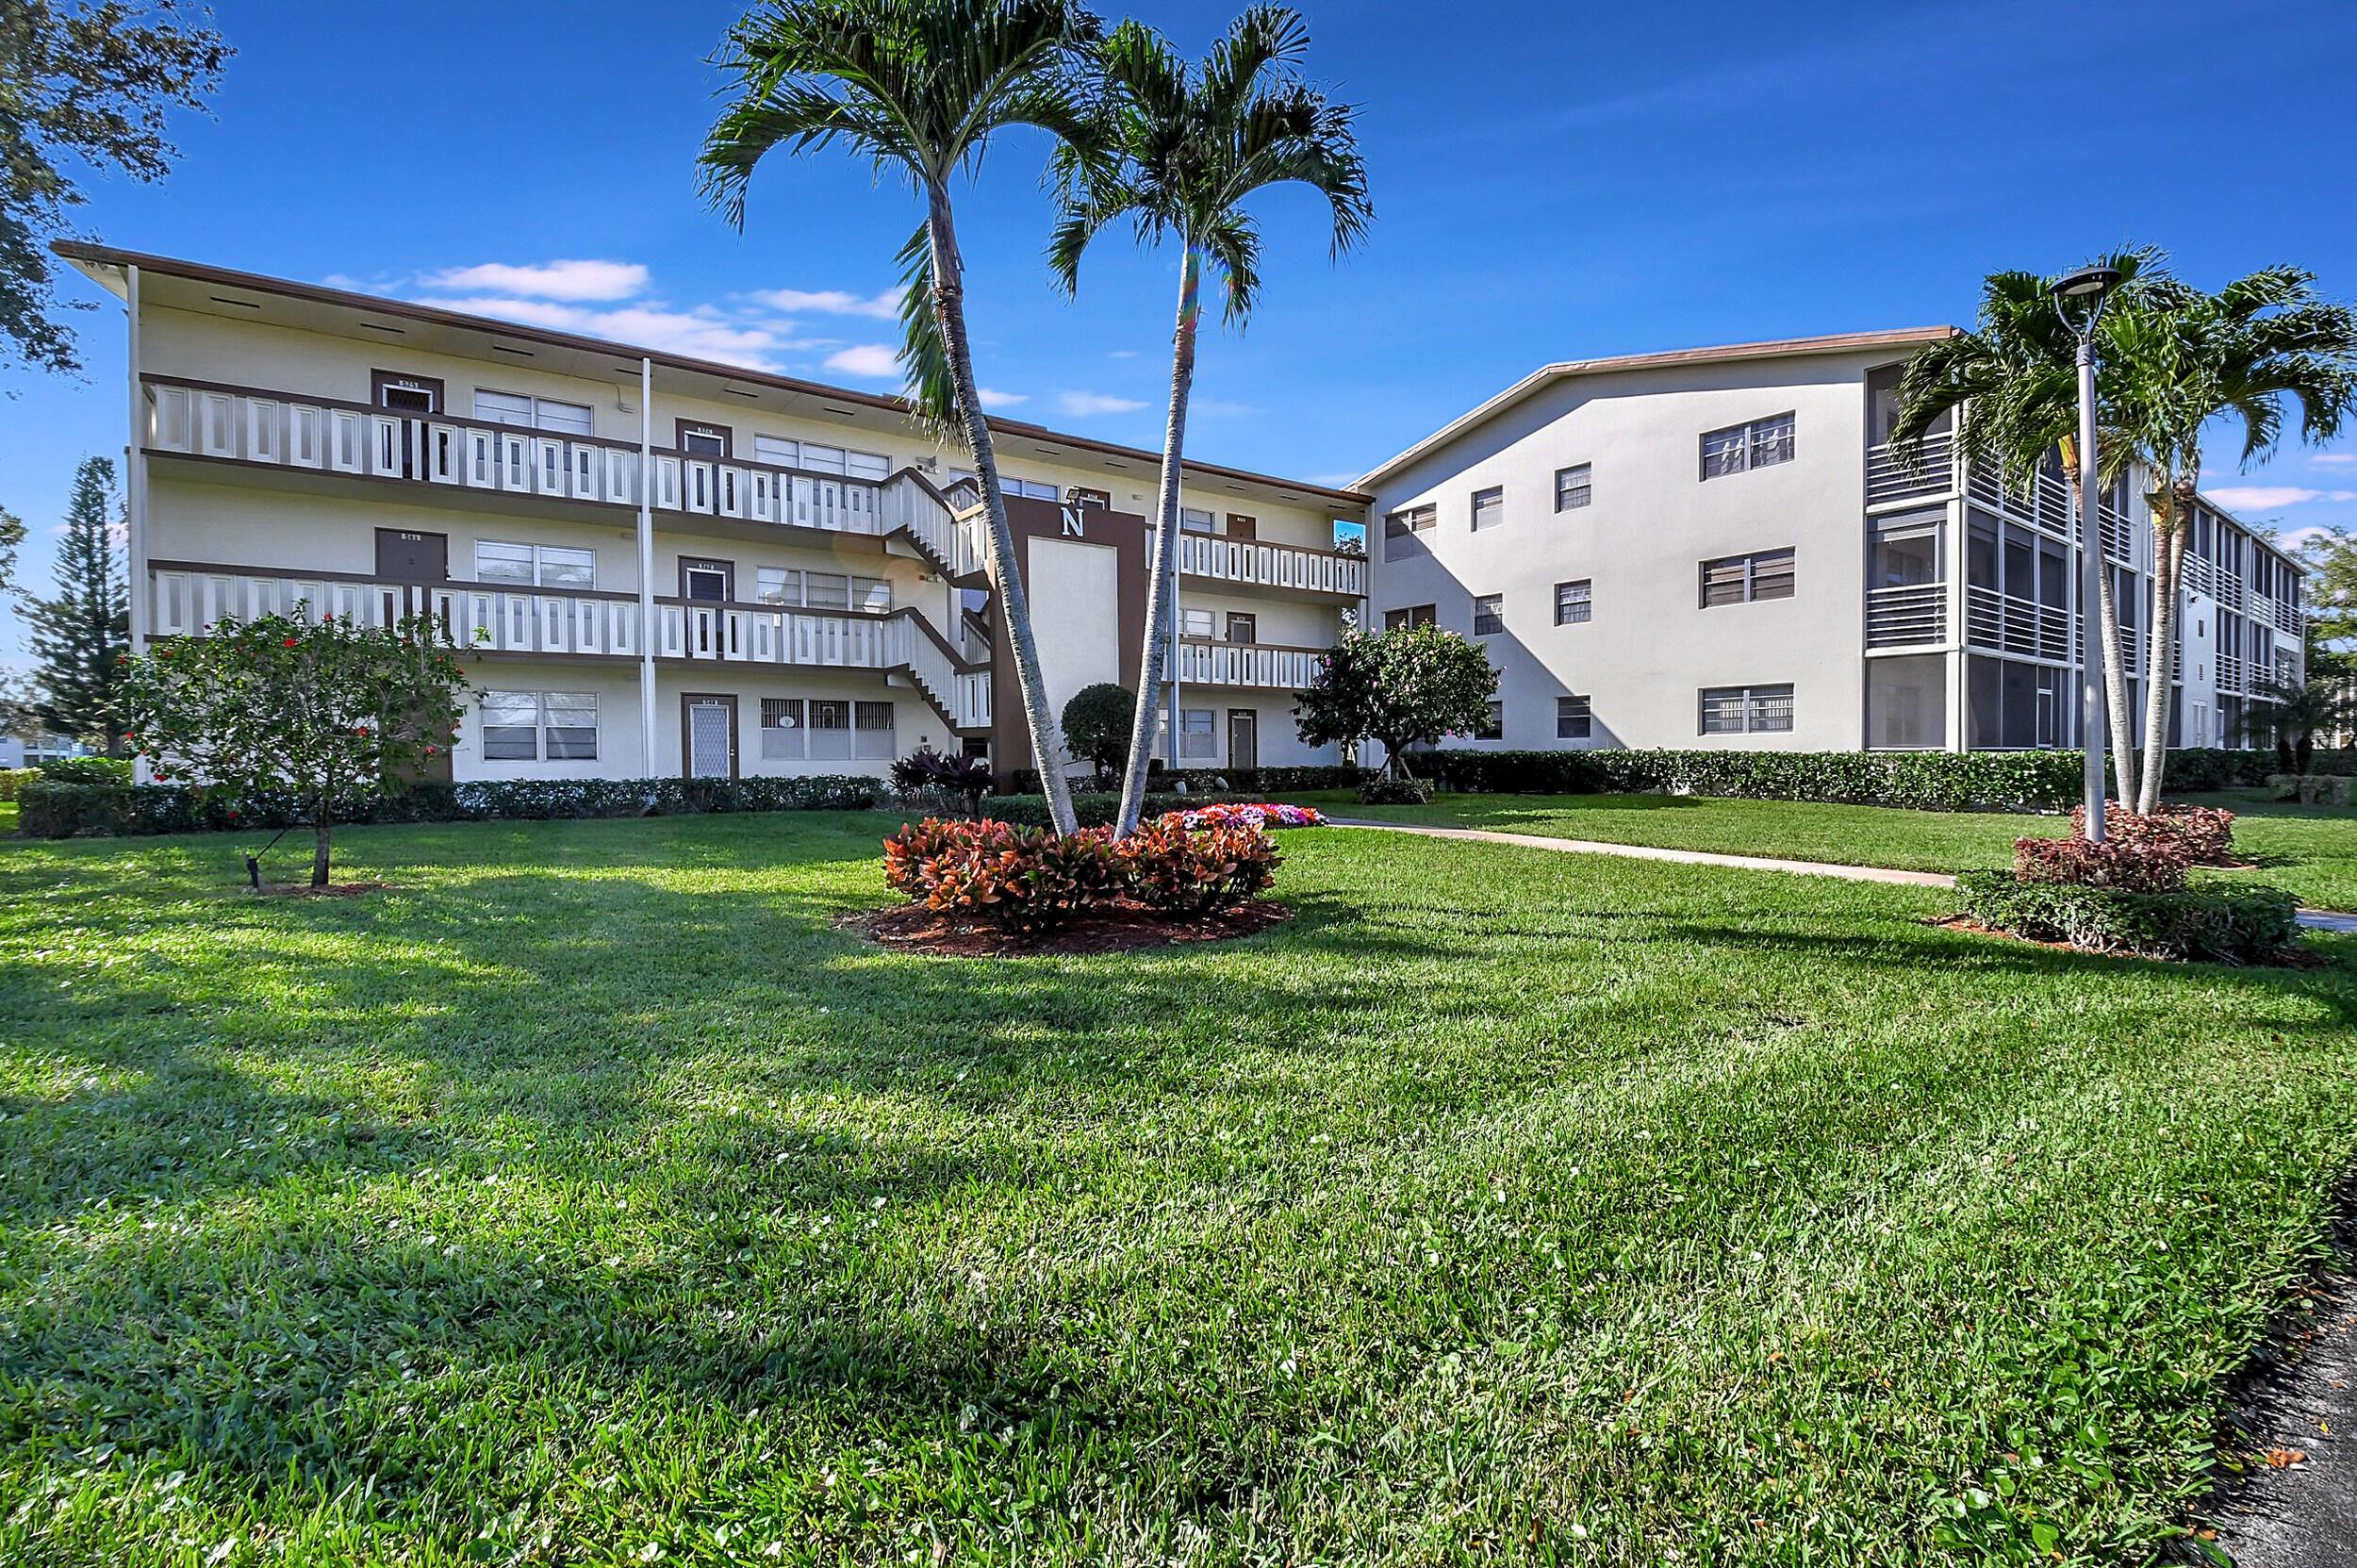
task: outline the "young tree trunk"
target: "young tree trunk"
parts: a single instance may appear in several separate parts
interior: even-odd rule
[[[314,808],[315,850],[310,884],[315,888],[324,888],[329,884],[333,818],[333,794],[321,796]]]
[[[2167,476],[2161,484],[2162,510],[2155,528],[2156,554],[2151,637],[2149,648],[2143,766],[2136,809],[2146,815],[2159,810],[2167,745],[2167,722],[2174,697],[2173,675],[2178,598],[2178,574],[2182,560],[2181,512],[2174,476]]]
[[[1166,649],[1175,656],[1176,627],[1165,628],[1173,602],[1172,586],[1177,568],[1181,518],[1181,465],[1200,312],[1201,251],[1192,241],[1186,246],[1174,344],[1174,355],[1157,512],[1157,527],[1146,601],[1138,697],[1115,830],[1116,837],[1127,837],[1135,830],[1142,813]]]
[[[1074,833],[1078,827],[1063,766],[1064,747],[1061,731],[1047,696],[1022,575],[1015,564],[1014,547],[987,419],[979,400],[963,308],[963,274],[947,189],[936,181],[929,190],[928,229],[931,252],[935,309],[988,516],[990,545],[990,574],[1005,618],[1022,704],[1053,828],[1060,836]]]

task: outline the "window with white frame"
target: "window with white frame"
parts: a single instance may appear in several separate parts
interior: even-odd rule
[[[1213,612],[1208,609],[1182,607],[1180,613],[1180,633],[1183,637],[1208,639],[1213,636],[1215,624]]]
[[[1487,703],[1484,719],[1476,726],[1474,736],[1475,740],[1500,740],[1503,735],[1503,716],[1504,704],[1502,701],[1492,700]]]
[[[891,760],[897,753],[895,739],[895,704],[889,701],[862,701],[854,702],[854,760]]]
[[[1559,512],[1590,505],[1591,499],[1591,464],[1583,463],[1555,470],[1556,510]]]
[[[1794,687],[1789,684],[1706,688],[1699,692],[1700,732],[1704,735],[1755,733],[1788,733],[1794,728]]]
[[[1492,487],[1473,493],[1471,504],[1471,526],[1475,532],[1496,526],[1505,520],[1504,494],[1502,487]]]
[[[1475,635],[1486,635],[1501,634],[1505,629],[1502,607],[1502,594],[1476,596],[1473,602],[1473,632]]]
[[[1591,738],[1591,713],[1590,697],[1583,695],[1563,695],[1557,698],[1557,738],[1569,739]]]
[[[1200,508],[1181,507],[1181,533],[1211,534],[1215,532],[1216,520],[1214,512]]]
[[[592,435],[594,410],[588,405],[477,388],[473,394],[473,416],[479,421],[583,436]]]
[[[476,581],[571,589],[596,589],[595,551],[488,540],[476,541],[475,572]]]
[[[1577,580],[1555,584],[1555,623],[1560,625],[1588,622],[1591,619],[1591,580]]]
[[[806,751],[804,701],[798,698],[762,698],[760,709],[761,755],[766,760],[802,760]]]
[[[1437,604],[1426,603],[1384,611],[1384,628],[1385,632],[1434,625],[1437,621]]]
[[[1701,604],[1706,607],[1793,597],[1795,586],[1794,550],[1786,549],[1701,562]]]
[[[597,696],[592,693],[486,690],[480,703],[482,756],[487,761],[588,761],[597,759]]]
[[[851,760],[853,753],[851,701],[837,700],[812,700],[807,703],[809,757],[815,760]]]
[[[1789,412],[1706,433],[1701,438],[1702,456],[1701,476],[1706,481],[1792,460],[1795,451],[1795,415]]]
[[[890,460],[885,454],[848,450],[756,433],[753,437],[753,460],[764,465],[844,475],[867,480],[881,480],[890,476]]]
[[[892,587],[887,580],[849,574],[759,567],[756,570],[756,598],[759,602],[783,606],[831,609],[853,609],[871,614],[886,614],[892,609]]]
[[[1180,755],[1182,760],[1190,758],[1205,759],[1217,757],[1217,740],[1214,724],[1215,709],[1182,709],[1180,713]]]

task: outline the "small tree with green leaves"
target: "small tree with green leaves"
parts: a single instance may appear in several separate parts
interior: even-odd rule
[[[1138,705],[1135,694],[1115,683],[1104,682],[1083,687],[1066,701],[1061,717],[1066,746],[1074,756],[1090,761],[1100,777],[1121,772],[1129,751],[1133,719]]]
[[[1347,631],[1327,654],[1310,687],[1296,694],[1295,716],[1301,739],[1310,746],[1336,743],[1348,750],[1370,738],[1385,745],[1384,776],[1397,776],[1402,753],[1411,745],[1436,743],[1447,734],[1475,733],[1485,721],[1499,678],[1481,649],[1456,634],[1425,625],[1380,632]]]
[[[160,781],[183,781],[244,796],[280,790],[300,800],[316,834],[311,886],[328,885],[335,805],[355,794],[388,793],[451,744],[467,676],[429,619],[414,616],[389,628],[366,628],[349,619],[309,620],[270,615],[247,623],[223,619],[207,637],[169,642],[146,657],[126,660],[124,687],[131,741]]]

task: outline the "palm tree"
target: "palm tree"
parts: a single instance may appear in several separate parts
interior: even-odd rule
[[[2286,397],[2301,407],[2300,438],[2311,444],[2332,438],[2357,404],[2357,311],[2321,300],[2313,289],[2314,273],[2282,266],[2253,272],[2212,295],[2177,284],[2106,322],[2104,360],[2113,380],[2107,391],[2117,421],[2154,477],[2148,499],[2156,543],[2142,776],[2136,810],[2158,810],[2166,754],[2183,556],[2200,481],[2202,432],[2215,418],[2231,417],[2242,422],[2244,468],[2270,453],[2280,438]]]
[[[1924,439],[1943,417],[1954,416],[1958,446],[1970,465],[1994,471],[2014,489],[2031,488],[2041,466],[2056,452],[2083,518],[2090,500],[2080,492],[2076,338],[2049,292],[2049,281],[2026,272],[2003,272],[1986,278],[1975,330],[1925,345],[1909,359],[1900,387],[1900,406],[1889,439],[1902,461],[1920,466]],[[2100,619],[2104,682],[2118,797],[2123,803],[2137,798],[2128,693],[2111,572],[2101,573]],[[2137,248],[2102,259],[2124,277],[2108,313],[2133,309],[2138,297],[2163,283],[2158,252]],[[2106,429],[2099,382],[2099,479],[2107,491],[2134,455],[2131,444],[2118,430]]]
[[[1174,239],[1182,249],[1173,360],[1139,686],[1116,832],[1127,836],[1142,811],[1175,589],[1180,519],[1181,467],[1206,260],[1215,263],[1224,285],[1225,321],[1239,328],[1249,319],[1259,286],[1260,235],[1241,203],[1253,192],[1279,183],[1305,183],[1327,199],[1332,218],[1332,253],[1338,256],[1361,239],[1373,215],[1349,107],[1332,103],[1294,74],[1310,40],[1300,15],[1282,5],[1256,5],[1239,16],[1203,61],[1192,70],[1153,29],[1132,20],[1118,26],[1098,48],[1098,60],[1108,91],[1109,159],[1068,141],[1056,155],[1064,211],[1049,249],[1050,267],[1066,291],[1077,290],[1080,258],[1097,233],[1126,218],[1142,245]]]
[[[1095,107],[1087,57],[1103,33],[1099,22],[1071,0],[763,0],[731,29],[718,62],[734,80],[734,100],[711,129],[700,160],[706,195],[741,229],[747,187],[759,159],[781,145],[797,153],[841,142],[906,179],[925,203],[923,264],[940,359],[906,365],[914,391],[927,376],[935,377],[933,413],[945,396],[972,453],[989,520],[990,572],[1006,623],[1029,730],[1056,831],[1070,834],[1077,826],[1062,768],[1063,741],[1047,695],[988,424],[977,390],[964,308],[964,278],[950,196],[951,178],[978,163],[995,132],[1029,124],[1077,146],[1090,146]]]
[[[2259,683],[2260,702],[2246,720],[2247,740],[2259,740],[2271,733],[2284,773],[2305,774],[2312,761],[2316,732],[2336,730],[2349,718],[2352,706],[2348,692],[2339,683],[2314,678],[2301,685],[2269,679]]]

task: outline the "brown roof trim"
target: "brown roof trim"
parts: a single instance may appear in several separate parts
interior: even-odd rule
[[[669,369],[864,406],[906,417],[911,410],[904,398],[844,388],[768,372],[419,304],[81,241],[53,240],[51,250],[69,261],[105,267],[131,267],[195,281],[408,319],[437,325],[589,353],[644,357]],[[991,417],[988,422],[994,433],[1055,442],[1098,454],[1129,458],[1159,467],[1162,454],[1060,432],[1040,425]],[[1361,506],[1373,500],[1363,493],[1191,460],[1182,465],[1188,473],[1284,489]]]
[[[1574,376],[1617,373],[1716,362],[1791,357],[1886,347],[1911,347],[1957,336],[1962,330],[1948,324],[1858,332],[1676,350],[1547,364],[1361,476],[1359,485],[1366,488],[1493,417],[1550,382]]]

